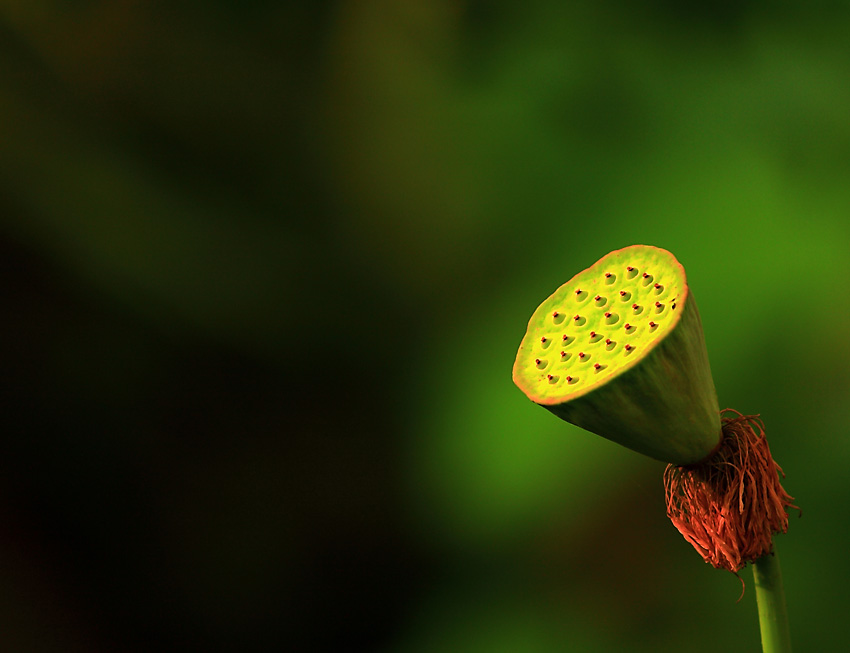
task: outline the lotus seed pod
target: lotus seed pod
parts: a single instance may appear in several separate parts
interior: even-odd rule
[[[537,308],[530,320],[513,368],[513,381],[531,400],[567,421],[655,459],[678,465],[688,465],[707,459],[722,441],[719,408],[697,307],[686,281],[685,270],[670,252],[651,246],[635,245],[610,253],[560,287]]]

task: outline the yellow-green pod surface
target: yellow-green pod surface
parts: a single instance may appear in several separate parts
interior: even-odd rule
[[[719,409],[699,315],[682,266],[670,252],[656,247],[637,245],[612,252],[559,288],[539,306],[530,319],[513,368],[513,381],[531,400],[569,422],[656,459],[681,465],[699,462],[711,454],[721,439]]]

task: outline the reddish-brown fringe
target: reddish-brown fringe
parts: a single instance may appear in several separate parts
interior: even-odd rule
[[[664,482],[667,513],[676,528],[707,562],[718,568],[726,569],[736,574],[747,562],[751,562],[772,551],[772,534],[787,532],[788,522],[787,507],[797,508],[781,486],[779,477],[785,474],[772,458],[759,415],[744,415],[732,409],[721,410],[723,436],[721,447],[708,461],[687,468],[668,464],[664,474]],[[731,412],[738,416],[724,416]]]

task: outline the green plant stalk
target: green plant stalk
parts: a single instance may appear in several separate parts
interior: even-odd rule
[[[765,555],[754,562],[753,569],[755,588],[758,608],[763,653],[791,653],[791,644],[784,590],[778,556],[774,553]]]

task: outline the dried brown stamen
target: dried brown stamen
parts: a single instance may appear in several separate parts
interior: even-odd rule
[[[731,409],[726,409],[720,413],[733,413],[738,416],[722,416],[722,439],[718,450],[706,461],[687,467],[668,465],[664,474],[665,496],[668,516],[679,531],[704,559],[713,566],[736,573],[745,565],[771,552],[773,533],[787,533],[788,523],[786,508],[798,508],[792,504],[793,498],[785,492],[780,483],[780,475],[784,477],[782,470],[772,458],[764,431],[764,425],[757,415],[744,415]]]

